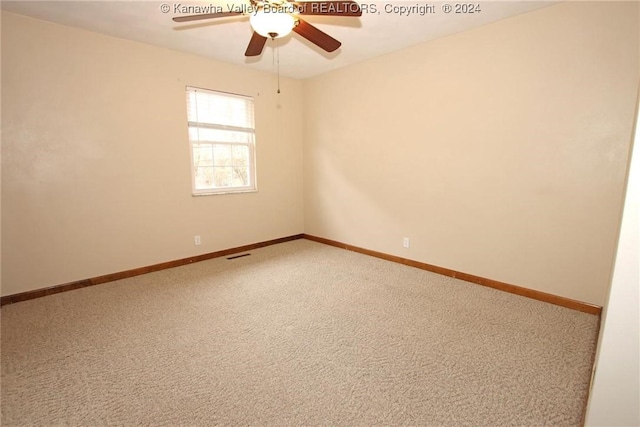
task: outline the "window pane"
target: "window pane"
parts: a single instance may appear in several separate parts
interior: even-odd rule
[[[214,171],[214,186],[219,188],[222,187],[230,187],[232,184],[232,167],[216,167]]]
[[[246,187],[250,185],[249,165],[249,156],[250,152],[249,147],[240,145],[193,144],[194,167],[195,173],[195,183],[196,189],[211,189],[231,187]]]
[[[249,171],[248,167],[233,167],[233,186],[249,186]]]
[[[210,144],[193,144],[193,155],[194,167],[197,168],[201,166],[213,166],[213,146]]]
[[[228,145],[214,145],[213,152],[213,163],[215,167],[222,166],[232,166],[232,161],[231,152],[232,146]]]
[[[234,169],[234,185],[245,186],[249,186],[249,158],[250,152],[249,147],[245,146],[237,145],[232,146],[232,158]]]
[[[245,167],[249,167],[249,147],[245,146],[238,145],[234,145],[232,148],[232,161],[234,166]]]
[[[213,178],[214,174],[213,171],[213,167],[196,167],[195,172],[195,188],[200,190],[205,189],[209,189],[213,188]]]

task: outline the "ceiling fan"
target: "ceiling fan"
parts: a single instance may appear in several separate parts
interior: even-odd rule
[[[221,6],[213,13],[207,13],[174,17],[174,22],[187,22],[199,20],[231,17],[236,16],[249,16],[251,25],[254,31],[245,52],[245,56],[259,56],[262,52],[268,37],[273,39],[283,37],[293,31],[324,50],[328,52],[333,52],[341,46],[341,42],[330,36],[301,18],[302,15],[308,16],[317,15],[329,16],[358,17],[362,15],[361,7],[354,1],[301,1],[279,0],[250,0],[250,5],[245,4],[240,6],[227,5],[225,10]]]

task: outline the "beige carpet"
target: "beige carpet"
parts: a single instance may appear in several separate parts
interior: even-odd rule
[[[1,395],[2,425],[126,425],[175,426],[246,425],[330,425],[557,426],[580,425],[596,339],[597,317],[305,240],[300,240],[252,251],[252,255],[234,260],[218,259],[2,307],[1,314]]]

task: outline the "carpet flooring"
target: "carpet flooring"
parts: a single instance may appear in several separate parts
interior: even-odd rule
[[[251,251],[251,256],[229,260],[221,258],[5,306],[1,310],[1,420],[3,426],[61,425],[80,426],[122,425],[177,426],[244,425],[287,425],[554,426],[581,425],[597,336],[598,317],[306,240],[298,240]]]

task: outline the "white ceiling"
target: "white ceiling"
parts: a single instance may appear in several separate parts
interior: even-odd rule
[[[476,1],[481,11],[471,14],[443,13],[443,5],[456,5],[454,1],[442,2],[410,2],[391,1],[366,3],[375,5],[376,13],[366,12],[359,18],[307,16],[306,20],[343,43],[341,48],[329,55],[295,33],[279,40],[280,71],[282,75],[300,79],[316,76],[325,72],[411,46],[557,3],[545,1]],[[247,17],[222,18],[194,23],[178,24],[172,21],[176,7],[188,5],[218,5],[226,9],[228,4],[249,4],[248,0],[214,0],[206,2],[181,1],[25,1],[2,1],[1,6],[4,10],[48,21],[154,45],[192,53],[228,63],[239,64],[266,71],[274,71],[274,42],[269,40],[261,57],[245,58],[244,53],[252,32]],[[434,13],[406,15],[396,14],[389,8],[427,4],[433,6]],[[169,4],[169,13],[161,13],[162,3]]]

